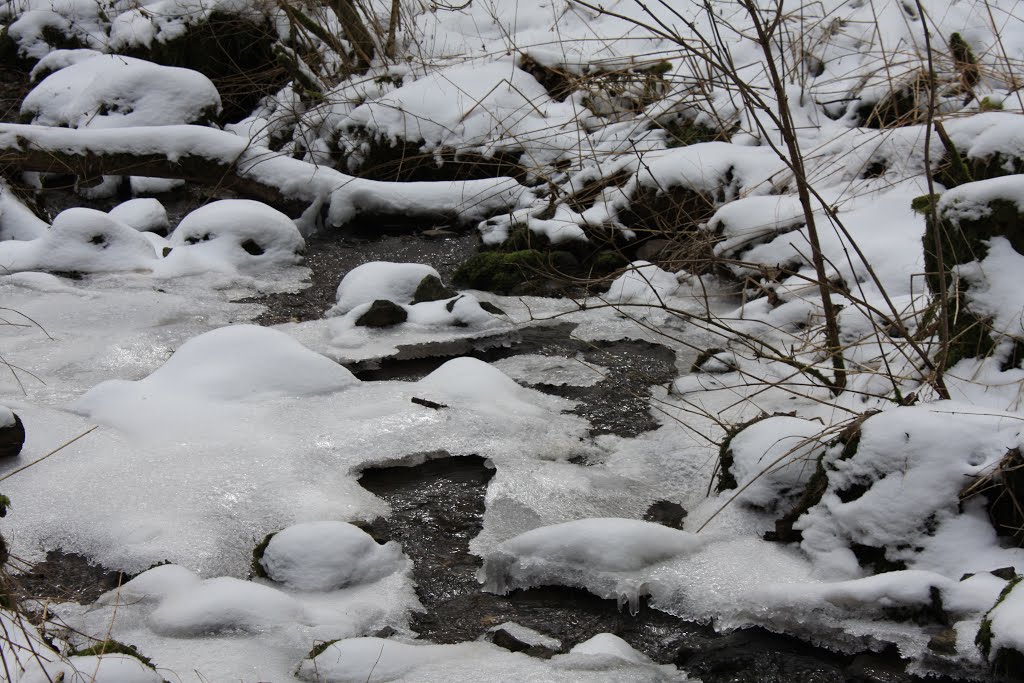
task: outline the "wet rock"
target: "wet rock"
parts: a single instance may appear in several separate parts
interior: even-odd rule
[[[496,645],[512,652],[527,652],[534,646],[517,638],[506,629],[498,629],[491,634],[491,642]],[[542,649],[548,650],[546,647]]]
[[[934,652],[944,655],[955,655],[957,651],[956,645],[957,643],[957,634],[955,629],[947,628],[931,637],[927,645],[928,648]]]
[[[450,299],[456,296],[457,292],[445,286],[440,279],[433,275],[427,275],[421,281],[415,290],[412,302],[413,304]]]
[[[17,456],[21,452],[26,436],[24,426],[19,416],[11,412],[9,416],[13,418],[13,422],[9,422],[4,426],[0,426],[0,458]],[[7,410],[0,407],[0,418],[3,418],[2,411]]]
[[[368,310],[356,320],[355,325],[360,326],[380,328],[393,326],[404,322],[409,318],[406,310],[393,302],[379,298],[373,302]]]
[[[646,512],[643,518],[646,521],[658,523],[676,529],[682,529],[687,512],[682,506],[677,503],[665,500],[659,500],[652,504]]]
[[[489,302],[485,301],[480,301],[480,307],[485,311],[494,315],[506,315],[505,311],[493,304]]]

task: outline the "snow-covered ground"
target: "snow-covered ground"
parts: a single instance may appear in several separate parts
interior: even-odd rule
[[[21,124],[0,124],[0,147],[14,154],[149,159],[150,170],[203,163],[301,208],[290,215],[248,198],[215,200],[174,222],[151,194],[179,184],[174,178],[110,175],[77,188],[84,197],[107,201],[126,186],[139,196],[106,212],[80,207],[37,218],[19,192],[42,185],[41,173],[12,174],[0,189],[0,431],[22,420],[28,436],[20,456],[0,462],[0,491],[11,503],[1,529],[13,557],[31,563],[60,548],[135,577],[91,605],[47,604],[60,653],[12,611],[0,609],[0,651],[10,680],[199,681],[686,680],[686,671],[652,661],[612,634],[600,634],[544,661],[481,641],[442,646],[418,641],[409,626],[417,599],[410,560],[395,541],[380,544],[354,524],[390,514],[388,505],[356,483],[361,469],[431,452],[482,456],[493,466],[482,531],[472,542],[482,590],[499,593],[548,584],[582,587],[634,611],[644,595],[655,608],[724,630],[756,625],[844,652],[897,648],[911,672],[990,678],[1024,655],[1023,514],[1012,512],[1024,444],[1020,217],[1024,214],[1024,110],[1017,75],[1024,64],[1024,6],[1014,0],[828,0],[812,3],[666,2],[655,8],[621,0],[602,7],[566,0],[477,0],[460,7],[403,2],[393,57],[379,51],[363,74],[336,51],[343,28],[331,11],[302,5],[326,30],[312,30],[283,5],[252,0],[11,0],[0,5],[9,47],[35,64]],[[346,273],[322,319],[266,327],[252,324],[264,307],[240,299],[303,289],[305,242],[317,231],[394,216],[435,217],[472,224],[488,247],[525,232],[554,247],[649,237],[642,210],[670,198],[657,227],[705,244],[716,268],[679,267],[670,244],[620,273],[605,294],[582,302],[445,289],[429,265],[372,262]],[[650,398],[660,428],[632,437],[593,435],[570,401],[529,387],[596,385],[604,368],[529,354],[492,363],[455,357],[418,381],[361,381],[342,365],[391,357],[407,345],[441,342],[505,343],[522,326],[572,321],[580,340],[646,339],[677,351],[678,378]],[[270,92],[244,121],[226,121],[213,77],[143,58],[224,14],[256,20],[299,75]],[[515,160],[515,176],[394,183],[358,177],[392,146],[414,148],[427,171],[447,174],[459,158]],[[953,316],[936,304],[924,213],[948,231]],[[933,368],[944,323],[956,328],[968,315],[982,326],[976,346],[954,356],[941,382]],[[831,290],[848,378],[839,386],[824,338],[821,279]],[[639,520],[654,501],[676,502],[688,511],[682,530]],[[156,673],[124,654],[71,654],[97,639],[127,643],[152,660]],[[367,2],[366,10],[387,27],[392,3]],[[822,263],[811,258],[809,218],[817,225]],[[797,190],[802,172],[814,191],[806,207]],[[763,45],[784,73],[772,83]],[[786,141],[799,147],[803,166],[793,170]]]

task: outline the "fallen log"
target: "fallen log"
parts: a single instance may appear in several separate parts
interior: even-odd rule
[[[442,220],[466,224],[529,204],[535,196],[512,178],[497,178],[471,181],[394,183],[362,179],[252,145],[248,140],[218,129],[191,125],[92,130],[57,128],[17,124],[0,124],[0,169],[68,174],[90,179],[106,175],[132,175],[177,179],[221,189],[270,204],[294,217],[301,217],[300,226],[307,234],[313,230],[323,208],[327,208],[325,222],[332,227],[340,227],[360,216],[400,216],[428,221]]]

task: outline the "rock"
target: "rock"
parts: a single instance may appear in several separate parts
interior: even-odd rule
[[[676,529],[682,529],[684,521],[688,513],[680,504],[665,500],[659,500],[652,504],[648,509],[643,518],[644,520],[661,524]]]
[[[503,628],[499,628],[491,633],[491,642],[496,645],[512,652],[521,652],[529,656],[546,659],[550,658],[555,654],[557,654],[556,650],[540,644],[530,644],[516,637],[509,631]]]
[[[638,249],[636,253],[636,259],[641,260],[655,262],[662,253],[671,246],[671,241],[667,239],[656,239],[650,239],[643,243]]]
[[[412,304],[450,299],[456,296],[457,292],[445,286],[438,277],[431,275],[427,275],[421,280],[414,293]]]
[[[357,319],[355,325],[380,328],[391,326],[405,322],[408,317],[407,311],[402,307],[388,300],[379,299],[374,301],[370,308]]]
[[[18,416],[0,405],[0,458],[17,456],[21,452],[26,436],[24,425]]]
[[[955,629],[947,628],[931,637],[927,645],[928,649],[940,654],[952,656],[956,654],[957,634]]]
[[[479,304],[481,308],[485,311],[494,315],[507,315],[502,309],[491,303],[482,300]]]

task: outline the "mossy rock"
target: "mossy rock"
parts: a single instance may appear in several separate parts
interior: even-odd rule
[[[483,290],[505,295],[518,294],[537,294],[543,292],[550,281],[561,274],[577,271],[579,264],[575,257],[565,251],[542,252],[536,248],[511,252],[493,251],[477,253],[459,266],[453,277],[454,283],[461,287]]]
[[[993,651],[993,638],[991,617],[992,613],[1010,594],[1014,590],[1024,582],[1024,576],[1018,575],[1008,582],[993,605],[984,616],[974,642],[982,652],[989,663],[993,673],[1016,680],[1015,676],[1019,676],[1024,669],[1024,653],[1013,649],[1003,648]]]
[[[389,327],[403,323],[408,319],[408,312],[401,306],[388,300],[378,299],[373,302],[368,310],[361,315],[355,322],[355,326],[379,328]]]
[[[687,234],[697,234],[699,225],[710,219],[715,212],[716,206],[726,200],[726,186],[712,194],[708,194],[677,185],[662,191],[656,188],[646,187],[639,188],[630,199],[628,207],[620,212],[618,218],[624,226],[639,233],[643,237],[655,235],[671,239]],[[731,184],[731,178],[726,175],[725,186]]]
[[[768,413],[762,413],[756,417],[728,430],[722,442],[719,446],[719,454],[717,470],[718,478],[716,488],[717,493],[737,488],[738,483],[731,470],[734,463],[734,458],[731,448],[732,440],[749,427],[760,422],[775,416]]]
[[[966,304],[967,285],[957,281],[952,271],[954,266],[983,260],[988,252],[986,242],[994,237],[1002,237],[1008,240],[1012,248],[1020,254],[1024,254],[1024,216],[1013,199],[996,198],[989,201],[987,215],[959,215],[948,205],[933,222],[931,204],[936,198],[926,196],[916,199],[912,207],[926,215],[926,226],[923,241],[927,283],[932,294],[941,293],[940,266],[938,255],[940,244],[945,270],[945,284],[947,293],[952,297],[947,309],[950,346],[945,361],[947,368],[964,358],[990,356],[998,344],[990,332],[989,321],[976,315]],[[1008,358],[1004,360],[1004,367],[1014,366],[1023,356],[1024,347],[1018,342]]]
[[[817,459],[815,471],[808,481],[800,498],[793,507],[775,522],[775,530],[765,533],[764,540],[786,543],[802,542],[802,532],[794,528],[795,522],[809,510],[820,502],[828,487],[828,474],[824,462],[825,454],[836,448],[842,448],[837,460],[848,460],[856,454],[861,437],[863,424],[879,411],[870,411],[854,419],[828,446]]]
[[[665,117],[655,122],[654,127],[665,131],[665,142],[667,148],[676,148],[689,146],[695,144],[720,140],[724,140],[729,136],[725,132],[703,125],[683,115],[676,115]]]
[[[450,299],[456,296],[457,292],[443,284],[439,278],[433,275],[427,275],[421,280],[414,293],[412,304]]]
[[[273,48],[277,38],[276,29],[269,19],[237,15],[221,11],[213,11],[207,20],[189,27],[183,34],[165,42],[154,41],[149,48],[138,47],[126,50],[126,54],[164,65],[187,68],[203,73],[214,83],[223,99],[223,121],[237,121],[249,115],[263,97],[277,91],[291,79],[290,73],[279,62]]]
[[[151,659],[139,653],[134,646],[122,643],[116,640],[108,639],[96,643],[86,648],[76,650],[71,652],[69,656],[94,656],[114,654],[121,654],[133,657],[138,660],[151,669],[156,669]]]
[[[923,73],[918,75],[901,84],[896,84],[889,93],[876,101],[863,101],[856,106],[855,114],[860,126],[876,129],[884,129],[919,124],[925,115],[929,101],[927,79]]]

